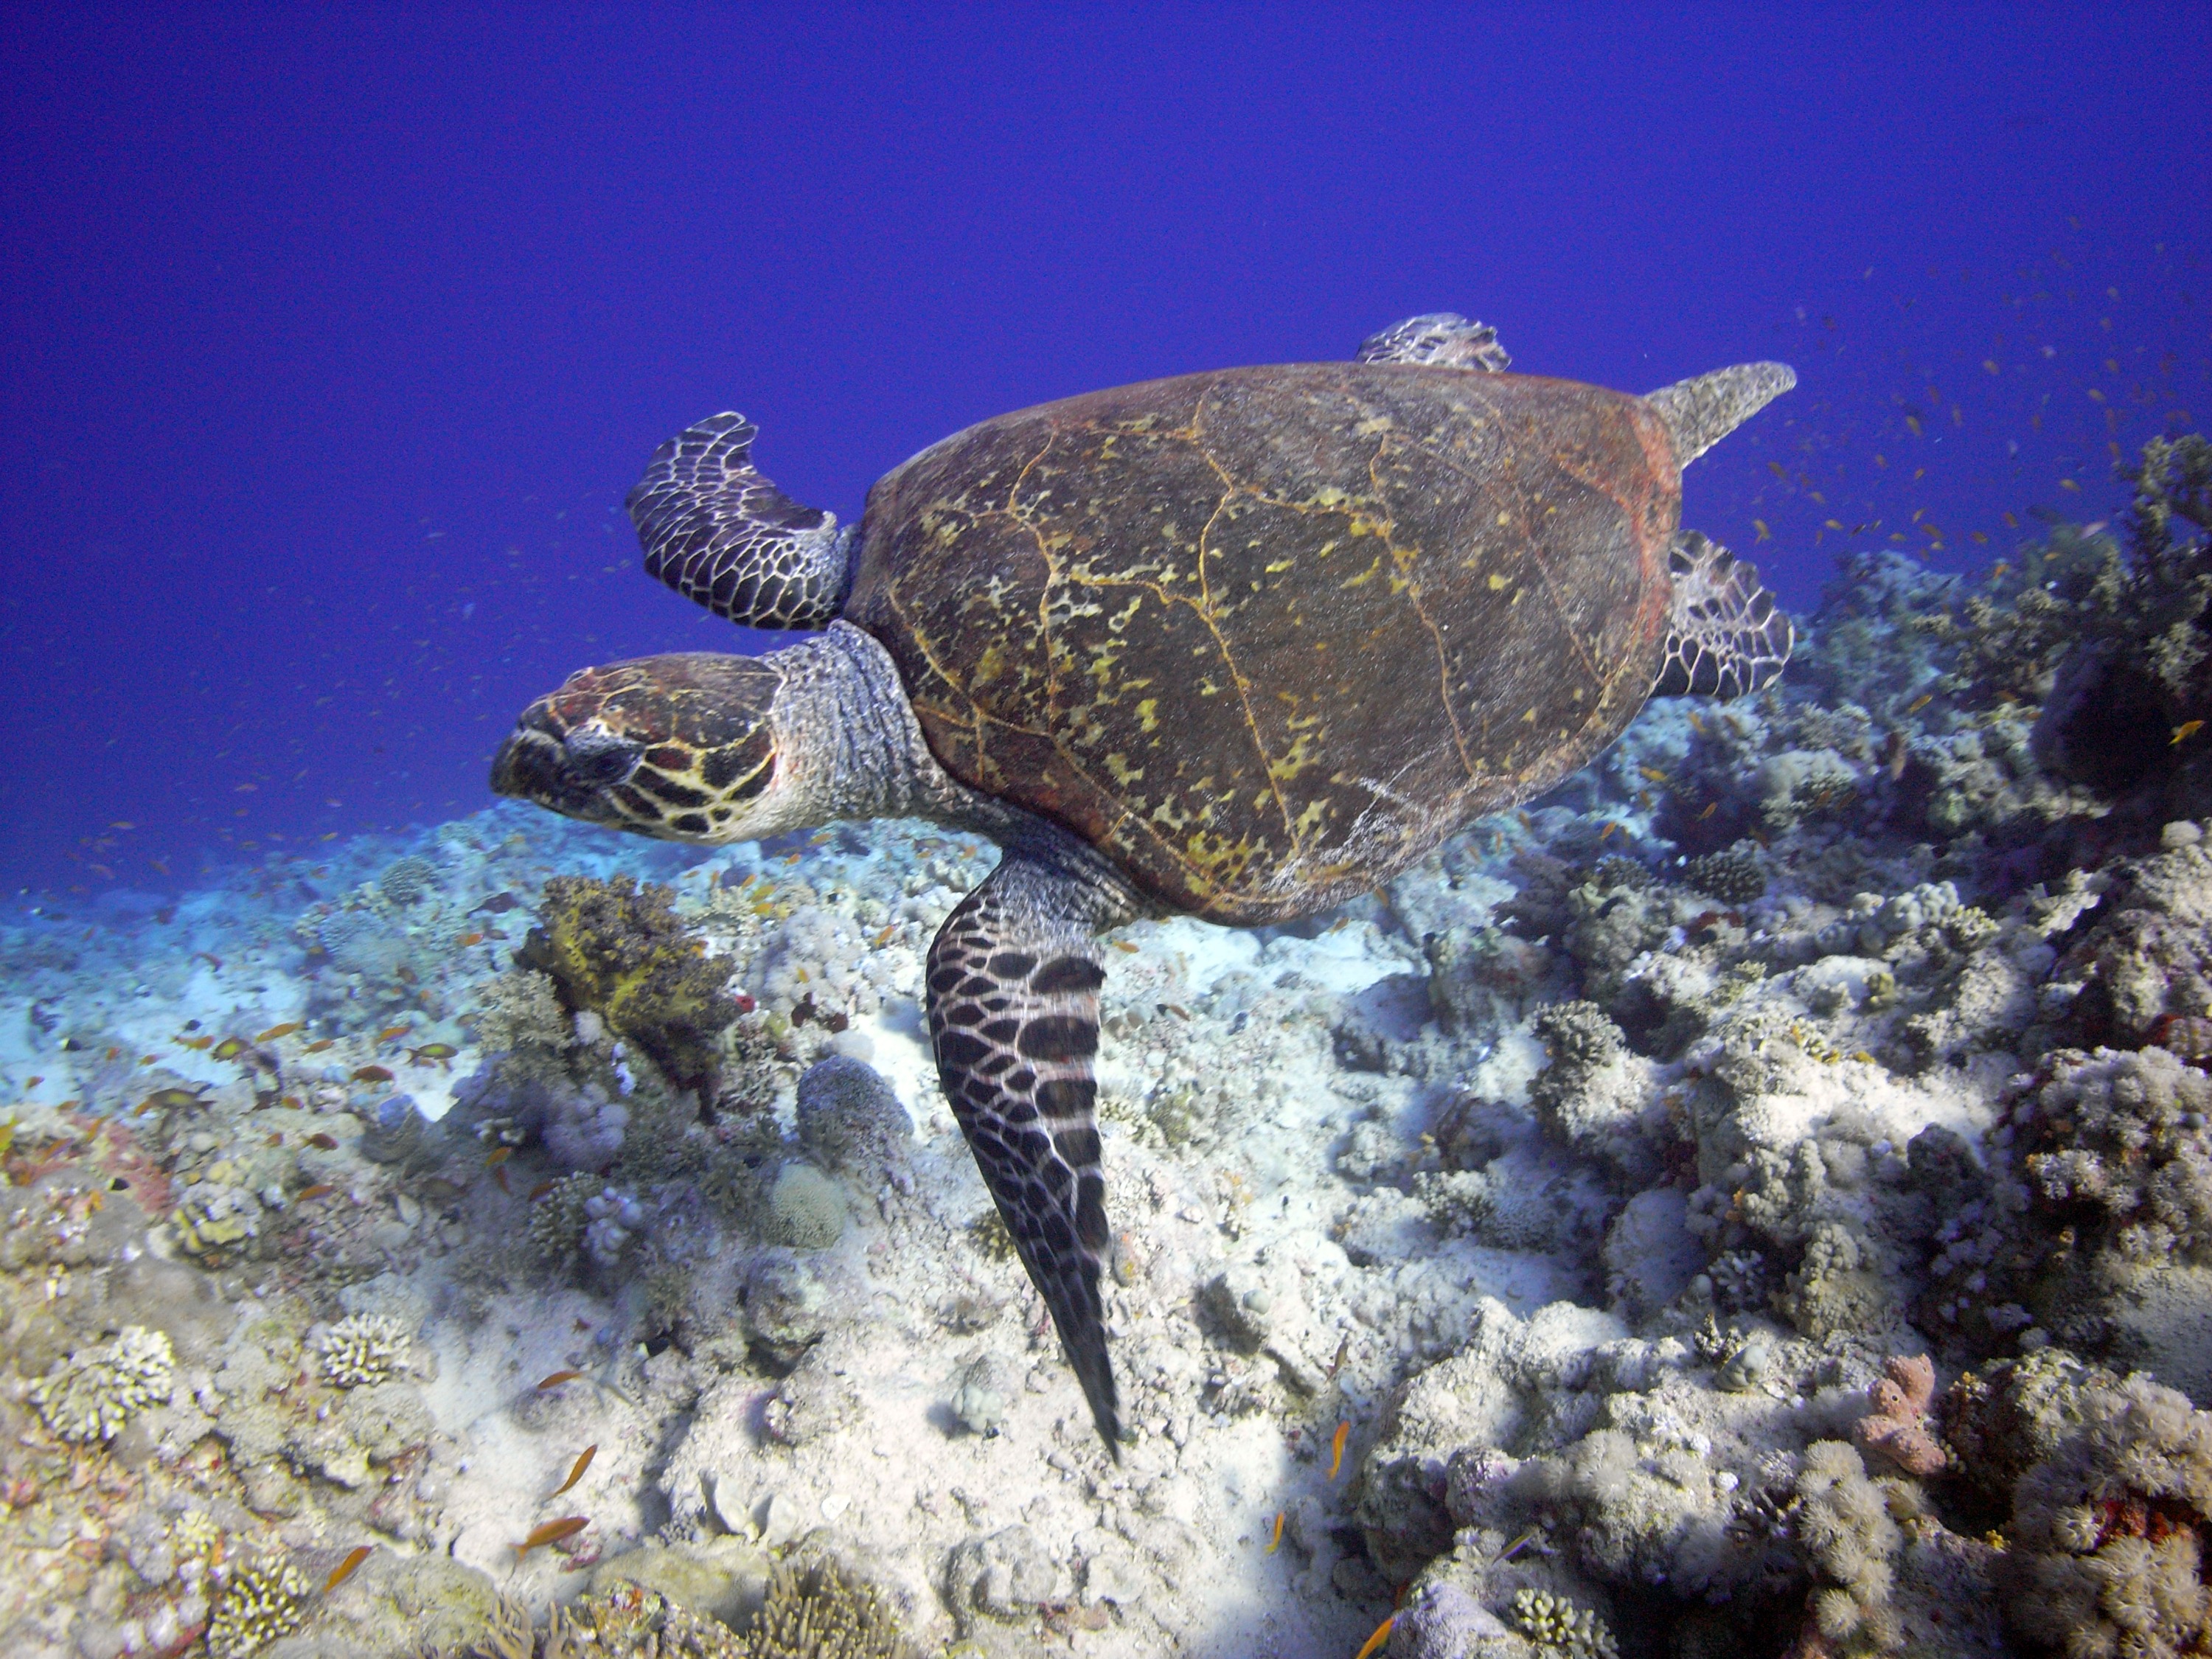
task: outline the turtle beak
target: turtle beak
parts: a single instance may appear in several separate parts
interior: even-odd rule
[[[603,793],[629,779],[638,765],[642,749],[592,719],[564,732],[545,698],[527,709],[494,758],[489,784],[496,794],[530,800],[567,816],[602,823],[619,817]]]

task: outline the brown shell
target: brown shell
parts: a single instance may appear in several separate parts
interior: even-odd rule
[[[1006,415],[945,439],[879,480],[866,504],[861,564],[844,614],[882,640],[900,666],[932,750],[969,785],[1060,821],[1115,858],[1152,895],[1180,909],[1244,926],[1305,915],[1383,882],[1475,815],[1532,797],[1580,767],[1620,732],[1646,699],[1668,630],[1667,549],[1680,517],[1680,471],[1664,426],[1638,398],[1573,382],[1413,365],[1343,363],[1233,369],[1112,389]]]

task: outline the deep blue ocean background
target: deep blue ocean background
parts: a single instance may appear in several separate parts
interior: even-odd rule
[[[487,805],[485,762],[520,705],[581,664],[673,647],[760,647],[645,579],[620,501],[656,443],[696,418],[737,407],[762,425],[756,459],[795,498],[854,515],[872,478],[939,435],[1005,410],[1109,384],[1231,363],[1346,358],[1366,333],[1414,312],[1455,308],[1497,325],[1519,368],[1641,390],[1744,358],[1794,362],[1800,389],[1692,472],[1686,519],[1754,558],[1791,605],[1810,607],[1846,548],[1897,545],[1961,570],[2000,558],[2046,514],[2094,520],[2125,499],[2112,470],[2148,436],[2212,421],[2212,8],[1516,9],[1124,5],[1079,8],[39,8],[0,14],[0,638],[4,640],[0,877],[9,903],[80,910],[105,892],[173,892],[225,866],[306,855],[331,837],[444,819]]]

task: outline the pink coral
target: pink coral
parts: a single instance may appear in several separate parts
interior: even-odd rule
[[[1878,1455],[1907,1474],[1923,1478],[1941,1472],[1949,1462],[1948,1452],[1925,1421],[1934,1395],[1935,1378],[1933,1361],[1925,1355],[1916,1357],[1892,1356],[1887,1362],[1887,1376],[1874,1384],[1869,1392],[1872,1412],[1856,1424],[1853,1437],[1862,1450]]]

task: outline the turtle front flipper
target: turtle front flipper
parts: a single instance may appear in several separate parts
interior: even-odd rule
[[[1360,347],[1356,360],[1361,362],[1394,362],[1440,366],[1487,372],[1504,372],[1510,365],[1510,358],[1498,341],[1495,329],[1452,313],[1425,314],[1407,319],[1366,339]]]
[[[1786,665],[1794,644],[1794,625],[1759,583],[1756,568],[1692,530],[1678,534],[1668,551],[1668,569],[1673,586],[1668,632],[1662,666],[1653,686],[1653,696],[1703,695],[1726,700],[1757,690],[1775,678]]]
[[[1105,974],[1094,934],[1130,918],[1136,908],[1123,880],[1087,848],[1059,841],[1011,848],[995,871],[951,914],[931,948],[927,974],[928,1019],[941,1084],[1027,1272],[1046,1303],[1107,1447],[1118,1462],[1120,1423],[1098,1282],[1110,1250],[1094,1109],[1093,1060],[1099,1042],[1098,992]]]
[[[837,617],[849,586],[854,527],[840,526],[835,514],[793,502],[750,465],[749,451],[758,428],[738,414],[725,412],[697,423],[661,445],[625,503],[643,544],[646,570],[686,597],[732,622],[761,629],[820,629]]]

